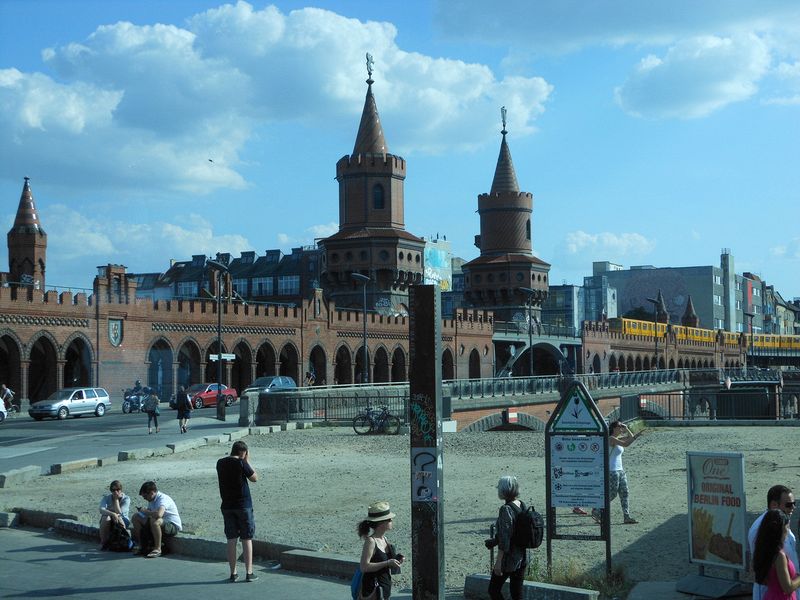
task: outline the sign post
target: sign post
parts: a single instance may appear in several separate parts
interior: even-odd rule
[[[547,557],[548,571],[552,571],[552,539],[605,541],[607,574],[611,572],[610,522],[609,514],[608,475],[609,450],[608,445],[608,426],[587,389],[581,382],[574,380],[567,386],[545,429],[546,496],[547,514]],[[600,535],[559,534],[557,528],[556,507],[573,507],[577,506],[604,509]]]
[[[444,599],[444,542],[442,436],[441,355],[440,289],[434,285],[416,285],[410,287],[409,301],[410,307],[409,334],[410,356],[410,443],[412,560],[412,582],[413,598],[419,600]]]
[[[689,575],[680,580],[676,587],[678,591],[715,597],[741,592],[740,573],[746,570],[747,531],[746,522],[746,498],[744,488],[744,458],[742,453],[704,452],[688,451],[686,455],[687,473],[689,549],[689,561],[699,565],[699,575]],[[705,576],[706,565],[733,569],[734,579],[713,578]]]

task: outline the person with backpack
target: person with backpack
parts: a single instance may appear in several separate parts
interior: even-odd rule
[[[109,489],[110,493],[104,495],[100,502],[99,509],[101,516],[99,526],[100,550],[108,550],[111,533],[114,528],[120,527],[126,530],[130,527],[130,521],[128,517],[130,506],[130,497],[124,494],[120,480],[115,480],[110,483]],[[129,534],[126,539],[130,540]]]
[[[179,422],[179,429],[182,434],[187,433],[188,429],[188,422],[191,416],[191,412],[193,408],[191,400],[184,386],[180,386],[176,398],[177,417]]]
[[[148,433],[152,435],[152,424],[154,424],[158,434],[160,430],[158,420],[160,413],[159,405],[160,400],[156,393],[150,388],[144,388],[144,393],[147,394],[142,406],[142,410],[148,414]]]
[[[516,477],[507,475],[500,478],[497,487],[498,497],[505,502],[500,508],[495,528],[495,539],[497,550],[497,556],[493,566],[488,591],[491,600],[504,600],[502,588],[506,581],[510,579],[511,600],[521,600],[523,596],[523,583],[527,562],[526,547],[515,543],[514,536],[515,523],[520,515],[525,509],[523,503],[518,499],[519,493],[519,486]]]

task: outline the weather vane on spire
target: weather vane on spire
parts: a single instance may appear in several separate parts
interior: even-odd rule
[[[370,53],[366,53],[366,63],[368,74],[368,78],[370,78],[371,79],[373,71],[374,63],[373,57]]]
[[[507,111],[504,105],[503,107],[502,105],[501,110],[502,127],[503,127],[502,133],[505,134],[506,132],[506,123]]]

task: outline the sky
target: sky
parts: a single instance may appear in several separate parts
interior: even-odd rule
[[[405,229],[424,238],[447,237],[455,254],[469,260],[480,254],[473,241],[479,230],[477,195],[489,192],[500,147],[500,106],[507,107],[507,138],[521,190],[534,194],[532,224],[534,254],[551,265],[550,283],[581,284],[596,261],[665,267],[719,265],[721,249],[730,249],[737,272],[754,272],[789,300],[800,295],[800,151],[800,4],[794,0],[575,0],[441,1],[219,2],[199,0],[0,0],[0,225],[10,230],[27,175],[48,238],[47,285],[90,289],[98,265],[124,264],[130,272],[165,272],[171,259],[189,260],[192,255],[292,249],[333,233],[338,229],[337,160],[352,152],[366,90],[365,53],[374,56],[373,88],[389,151],[406,159]],[[0,248],[0,271],[7,268],[7,248]]]

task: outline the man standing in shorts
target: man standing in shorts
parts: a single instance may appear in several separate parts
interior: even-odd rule
[[[248,482],[257,482],[258,476],[249,463],[249,454],[247,444],[242,441],[235,441],[229,456],[219,459],[216,466],[222,503],[221,508],[224,521],[224,530],[227,541],[227,554],[230,570],[229,582],[233,583],[238,579],[237,566],[237,539],[242,539],[243,557],[246,569],[246,582],[256,581],[259,577],[253,573],[253,556],[252,541],[255,531],[255,527],[252,503]]]

